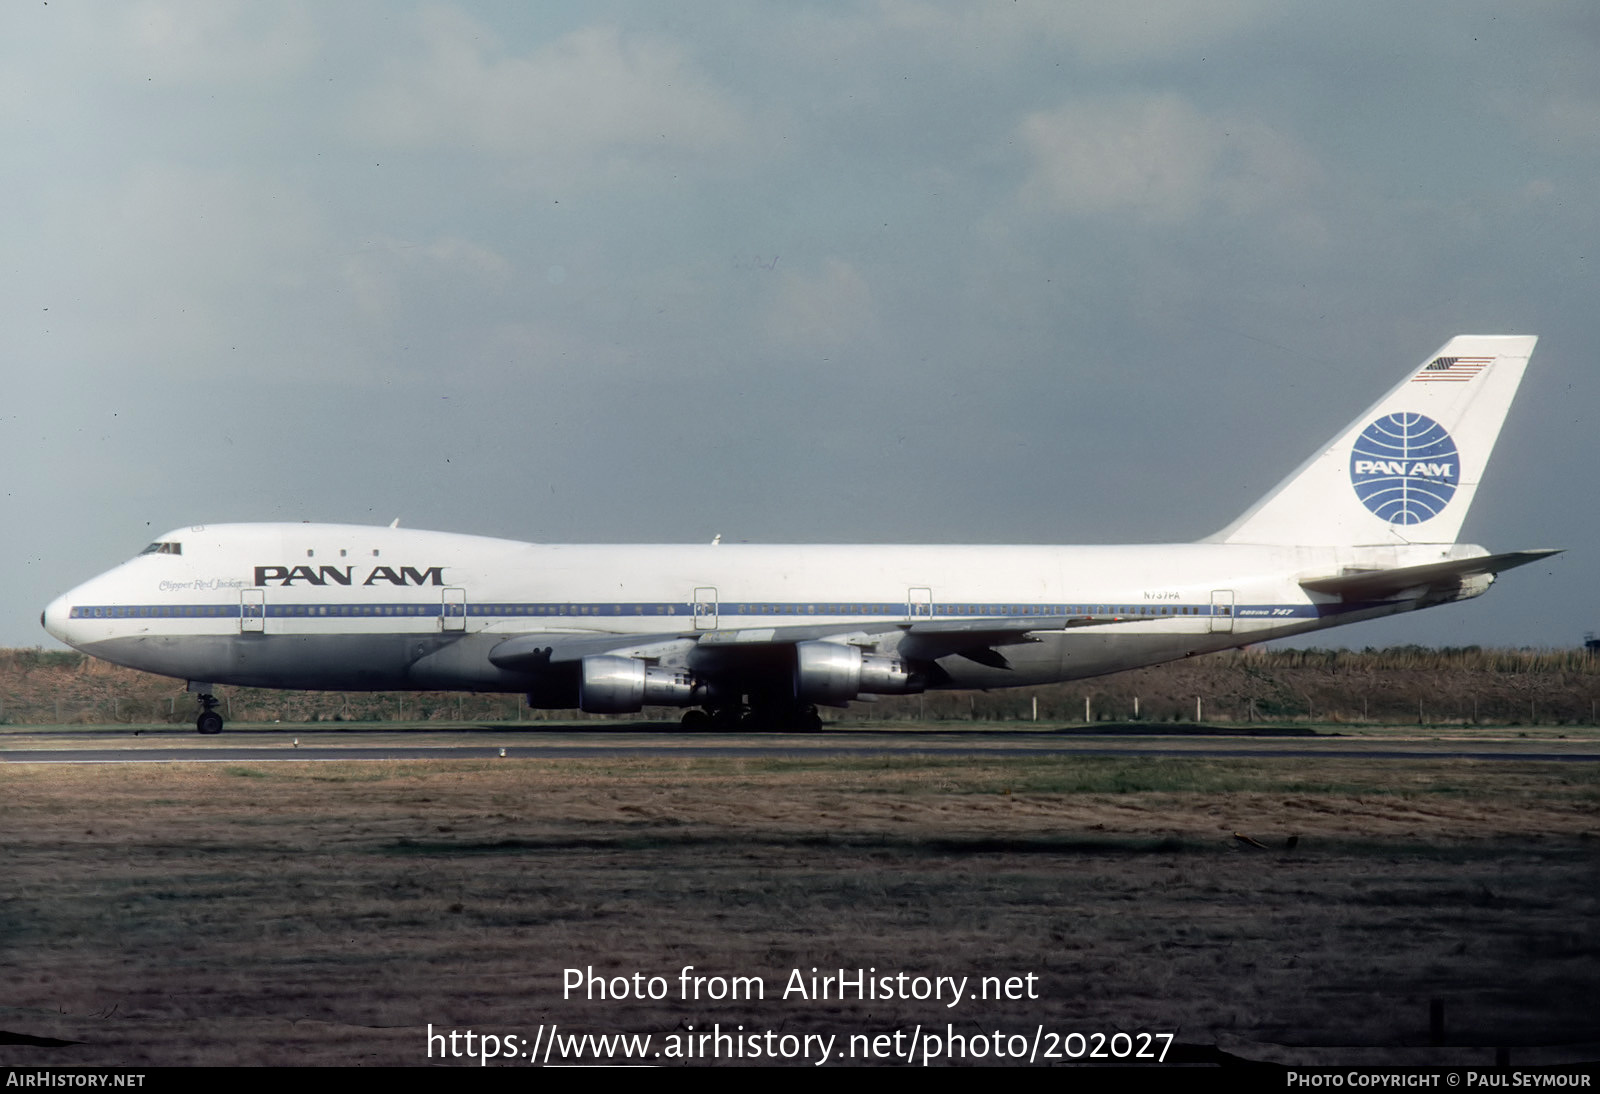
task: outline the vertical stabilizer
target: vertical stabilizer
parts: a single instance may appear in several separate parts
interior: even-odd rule
[[[1211,542],[1322,546],[1455,542],[1537,338],[1530,336],[1457,336],[1411,372],[1393,389],[1229,526],[1207,539]]]

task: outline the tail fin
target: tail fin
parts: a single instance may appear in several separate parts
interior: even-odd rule
[[[1537,339],[1532,336],[1456,336],[1229,526],[1206,540],[1210,542],[1329,546],[1410,543],[1454,543]]]

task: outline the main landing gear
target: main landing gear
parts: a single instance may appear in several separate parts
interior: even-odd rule
[[[202,708],[196,719],[196,728],[199,733],[205,735],[215,735],[221,733],[225,724],[223,716],[215,709],[220,705],[218,700],[208,692],[202,692],[197,696]]]
[[[767,704],[751,707],[735,705],[688,711],[681,718],[682,728],[690,732],[707,731],[786,732],[815,732],[821,729],[822,721],[816,707],[811,704],[789,702],[782,704]]]

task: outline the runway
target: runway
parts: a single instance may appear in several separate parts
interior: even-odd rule
[[[1390,727],[1353,733],[1315,732],[1299,726],[1273,729],[1119,726],[1114,729],[964,730],[945,728],[831,729],[816,733],[772,734],[685,732],[669,722],[599,727],[560,726],[547,730],[510,729],[496,725],[396,729],[392,727],[244,726],[210,738],[176,727],[40,727],[0,732],[0,762],[37,764],[236,763],[528,759],[587,759],[641,757],[808,759],[855,757],[931,756],[958,759],[1058,756],[1106,757],[1439,759],[1493,762],[1600,762],[1600,736],[1591,730],[1523,737],[1502,729],[1459,728],[1427,734]]]

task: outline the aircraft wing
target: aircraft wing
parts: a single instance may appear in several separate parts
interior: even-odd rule
[[[1405,593],[1449,593],[1459,589],[1473,578],[1487,577],[1491,579],[1498,573],[1561,553],[1561,549],[1536,549],[1382,570],[1348,570],[1336,575],[1303,579],[1298,583],[1308,591],[1337,596],[1346,601],[1362,601],[1379,600]]]
[[[978,663],[1000,668],[1009,667],[998,647],[1036,641],[1035,632],[1055,631],[1139,621],[1143,617],[1119,614],[1081,614],[1066,616],[1032,616],[912,622],[903,626],[904,634],[898,645],[899,655],[916,660],[931,661],[953,654],[962,656]]]
[[[579,662],[587,657],[606,655],[629,657],[647,661],[657,661],[675,654],[685,654],[695,645],[694,637],[685,635],[601,634],[594,633],[550,632],[518,635],[499,643],[488,654],[490,662],[500,668],[516,671],[535,671],[557,665]]]
[[[993,647],[1034,641],[1031,633],[1137,621],[1142,617],[1110,614],[1080,614],[1076,615],[995,617],[960,620],[913,620],[856,625],[835,623],[768,627],[729,628],[672,635],[608,634],[561,632],[525,634],[507,638],[489,653],[490,662],[501,668],[523,672],[582,661],[586,657],[606,655],[629,657],[652,662],[684,655],[695,649],[727,659],[737,659],[741,652],[768,657],[775,648],[815,641],[834,641],[851,645],[890,645],[903,656],[925,661],[952,654],[973,655],[975,651],[992,651]],[[989,657],[975,657],[989,664]]]
[[[1076,627],[1136,621],[1140,617],[1117,614],[1078,614],[1072,615],[986,617],[956,620],[913,620],[874,622],[864,625],[823,624],[765,628],[733,628],[703,633],[699,638],[702,646],[758,644],[777,644],[832,639],[844,641],[864,637],[878,638],[897,635],[937,640],[943,638],[964,644],[979,640],[990,640],[997,644],[1029,641],[1028,634],[1039,631],[1058,631]]]

